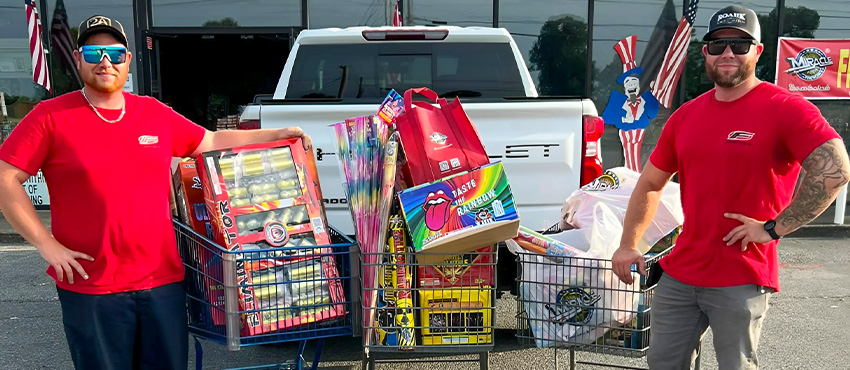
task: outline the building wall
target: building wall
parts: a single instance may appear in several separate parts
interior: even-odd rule
[[[612,90],[623,89],[615,80],[622,71],[622,64],[613,49],[614,44],[625,36],[637,35],[636,59],[639,66],[651,68],[658,63],[666,48],[666,42],[682,15],[683,0],[471,0],[460,2],[449,0],[405,0],[405,20],[417,25],[500,26],[511,32],[542,95],[589,95],[601,114]],[[304,9],[301,0],[211,0],[202,2],[182,0],[150,0],[152,26],[157,27],[203,27],[207,26],[300,27],[306,11],[309,28],[342,27],[363,25],[377,26],[386,24],[390,8],[384,1],[364,0],[308,0]],[[757,67],[757,75],[768,82],[774,79],[777,35],[824,38],[845,38],[850,10],[836,0],[785,0],[783,9],[777,8],[780,0],[751,0],[742,4],[754,9],[761,17],[765,52]],[[52,96],[32,82],[25,11],[22,0],[0,0],[0,90],[6,93],[12,122],[19,120],[37,101]],[[674,109],[682,103],[710,89],[713,85],[705,76],[700,47],[710,15],[728,3],[703,0],[697,13],[694,35],[685,72],[680,82],[681,92],[674,101]],[[75,37],[78,24],[89,16],[99,13],[115,18],[124,24],[133,51],[137,50],[133,13],[133,0],[69,0],[65,5],[70,31]],[[816,102],[830,122],[849,140],[850,110],[846,101]],[[609,126],[603,139],[603,160],[607,168],[622,165],[623,157],[616,128]],[[56,48],[51,47],[54,96],[79,88],[56,56]],[[662,108],[647,130],[641,159],[646,160],[672,110]],[[63,0],[43,0],[47,7],[39,9],[47,27]],[[136,57],[131,68],[133,86],[139,86],[137,69],[141,61]],[[641,79],[641,91],[646,90],[655,73],[647,70]],[[781,18],[783,25],[781,33],[778,28]]]

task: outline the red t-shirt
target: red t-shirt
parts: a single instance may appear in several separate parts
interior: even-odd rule
[[[171,220],[169,200],[170,168],[173,156],[189,156],[198,147],[206,131],[155,99],[124,93],[126,112],[122,120],[116,123],[106,123],[98,117],[78,90],[40,103],[20,122],[0,148],[0,159],[34,175],[41,167],[51,199],[52,233],[56,240],[68,248],[92,256],[95,261],[77,260],[90,276],[86,281],[75,272],[74,284],[56,281],[60,288],[84,294],[104,294],[148,289],[183,280],[184,275]],[[97,109],[107,120],[118,119],[120,110]],[[56,273],[50,266],[47,273],[55,279]]]
[[[801,168],[800,163],[817,147],[829,140],[840,137],[821,115],[817,107],[800,96],[784,90],[772,84],[763,82],[734,102],[717,101],[712,90],[683,105],[668,120],[649,161],[664,172],[678,173],[685,219],[682,232],[672,253],[661,262],[665,272],[675,279],[694,286],[719,287],[753,284],[779,289],[777,241],[752,245],[742,253],[740,242],[728,247],[722,239],[741,222],[723,217],[725,212],[736,213],[763,221],[775,218],[790,203]]]

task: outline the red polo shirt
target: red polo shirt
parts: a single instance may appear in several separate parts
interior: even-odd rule
[[[742,97],[732,102],[716,101],[713,89],[680,107],[668,120],[650,160],[657,168],[670,173],[678,172],[685,219],[682,232],[672,253],[661,261],[663,269],[672,277],[687,284],[705,287],[718,287],[753,284],[779,289],[778,241],[752,245],[742,253],[740,243],[729,246],[721,239],[741,223],[724,217],[724,212],[737,213],[763,221],[773,219],[789,205],[801,168],[800,163],[817,147],[829,140],[840,137],[811,102],[769,83],[762,82]]]
[[[90,276],[86,281],[75,272],[74,284],[56,281],[60,288],[79,293],[102,294],[148,289],[183,280],[183,268],[176,246],[169,206],[170,169],[172,157],[189,156],[200,144],[206,131],[155,99],[124,93],[127,113],[118,123],[108,123],[98,118],[79,90],[40,103],[21,121],[0,148],[0,159],[34,175],[41,168],[51,197],[52,232],[56,240],[68,248],[92,256],[95,261],[77,260]],[[107,120],[118,119],[120,110],[97,109]],[[48,267],[48,274],[56,279],[54,268]]]

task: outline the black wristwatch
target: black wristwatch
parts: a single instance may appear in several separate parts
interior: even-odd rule
[[[764,225],[764,229],[774,240],[778,240],[782,237],[776,233],[775,228],[776,224],[775,220],[768,220]]]

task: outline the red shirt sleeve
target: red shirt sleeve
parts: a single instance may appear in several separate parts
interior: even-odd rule
[[[841,138],[839,134],[829,124],[822,115],[820,111],[813,103],[798,95],[790,95],[784,103],[779,118],[780,136],[782,143],[788,150],[796,161],[801,162],[817,147],[832,139]]]
[[[0,147],[0,159],[34,176],[42,166],[50,150],[52,142],[51,137],[52,119],[49,108],[43,103],[38,103],[34,109],[21,120],[9,136]]]
[[[162,104],[163,109],[166,120],[170,124],[172,136],[172,155],[175,157],[188,157],[198,148],[207,132],[205,128],[196,124],[175,111],[171,108]]]
[[[678,172],[678,154],[675,147],[676,131],[680,117],[679,110],[676,110],[670,117],[665,124],[655,148],[651,154],[649,160],[654,166],[662,171],[670,173],[674,173]]]

